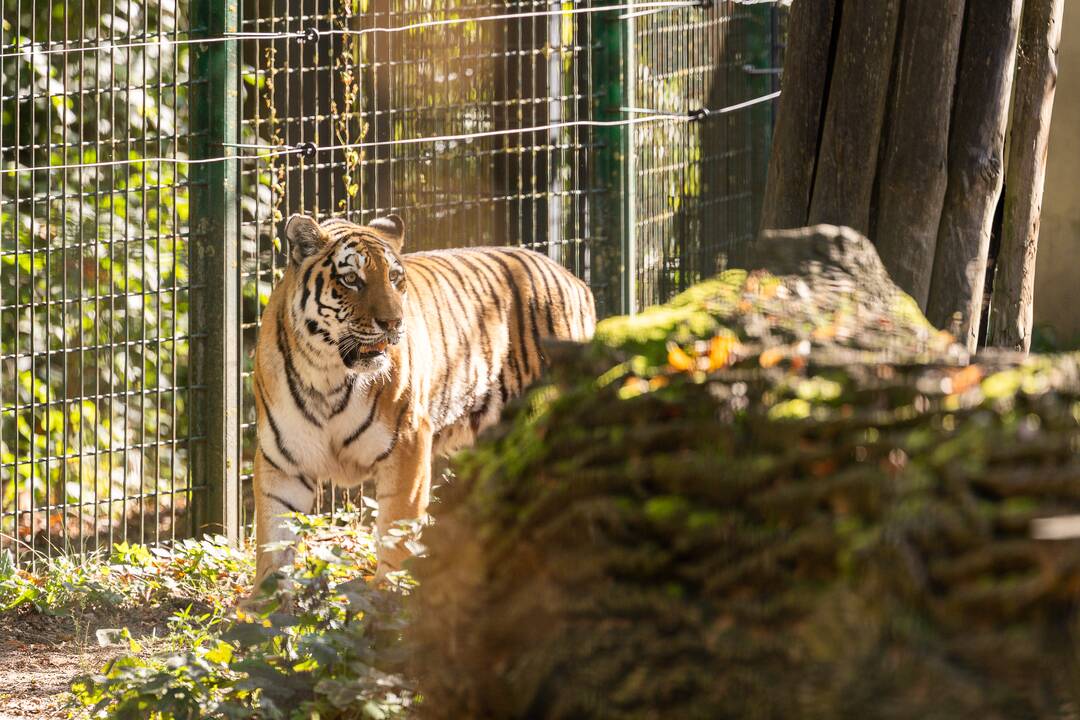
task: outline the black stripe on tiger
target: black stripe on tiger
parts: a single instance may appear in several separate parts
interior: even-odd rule
[[[482,279],[488,291],[485,299],[492,298],[499,314],[499,323],[503,321],[501,293],[496,287],[499,277],[488,263],[489,259],[485,252],[469,249],[460,252],[457,256]],[[506,379],[506,374],[510,373],[516,378],[519,388],[523,381],[513,350],[512,343],[508,342],[504,355],[500,360],[501,369],[497,382],[502,405],[505,406],[509,399],[510,393]],[[495,363],[493,350],[489,361],[493,370]],[[492,382],[497,381],[493,377]]]
[[[267,492],[262,493],[267,497],[277,502],[281,505],[285,507],[290,511],[294,513],[303,513],[300,509],[277,494]]]
[[[443,403],[443,399],[448,395],[450,384],[450,377],[452,368],[447,335],[440,304],[436,301],[436,306],[433,310],[439,325],[439,336],[443,343],[442,354],[444,367],[442,373],[440,395],[440,407]],[[413,281],[422,278],[427,285],[431,295],[442,294],[431,280],[429,275],[419,272],[419,263],[412,263],[412,269],[418,270],[413,275]]]
[[[285,365],[287,386],[294,403],[306,420],[318,428],[322,428],[322,423],[313,415],[301,396],[301,388],[302,382],[293,362],[291,349],[289,345],[285,323],[284,304],[279,309],[277,321],[277,346]]]
[[[284,445],[279,427],[267,401],[262,387],[260,383],[256,382],[255,388],[274,436],[276,448],[285,460],[295,466],[297,462],[295,458]],[[275,467],[280,467],[275,464]]]
[[[285,473],[285,470],[279,465],[268,455],[260,449],[260,453],[265,461],[271,465],[274,468],[280,472]]]
[[[547,296],[546,311],[547,326],[549,336],[556,335],[553,312],[554,299],[551,292],[553,280],[550,270],[546,263],[542,261],[540,255],[530,252],[515,252],[509,249],[501,249],[508,255],[512,256],[520,262],[532,266],[533,272],[542,282],[536,284],[543,287]]]
[[[505,320],[508,334],[508,344],[502,360],[504,369],[500,386],[500,393],[504,406],[512,393],[517,394],[524,386],[525,378],[513,347],[513,340],[512,325],[508,316]],[[494,266],[498,259],[492,257],[489,249],[468,251],[476,254],[476,258],[478,265],[484,268],[484,276],[488,277],[487,273],[491,272],[493,290],[491,295],[497,299],[505,292],[504,283],[506,275]],[[521,340],[521,346],[526,354],[527,349],[524,343],[523,329],[518,333]],[[510,288],[516,297],[520,298],[515,285],[511,283]],[[512,389],[507,381],[510,376],[515,380]],[[518,318],[522,318],[520,306],[518,303],[517,312]],[[506,264],[502,263],[502,269],[507,269]],[[501,309],[501,301],[498,305]]]
[[[408,408],[408,403],[403,403],[402,408],[398,416],[393,436],[387,449],[376,457],[372,466],[381,462],[390,456],[399,442],[401,426]]]
[[[531,332],[534,348],[538,360],[537,375],[541,372],[545,363],[541,342],[541,335],[539,325],[539,303],[535,291],[529,293],[529,315],[532,328]],[[507,250],[503,254],[519,263],[527,275],[537,280],[543,280],[536,277],[536,273],[530,271],[530,263],[525,259],[536,254],[526,250],[520,250],[496,249],[496,251]],[[551,295],[548,291],[548,309],[550,322]],[[542,282],[536,282],[533,287],[547,284]],[[528,379],[530,383],[536,377],[530,374]]]
[[[385,383],[380,385],[372,401],[369,413],[367,417],[364,421],[353,433],[348,436],[344,442],[344,447],[347,447],[357,440],[371,425],[374,419],[379,400],[386,385]]]
[[[486,319],[480,309],[488,295],[484,293],[483,289],[476,286],[481,281],[475,271],[463,274],[449,259],[432,257],[440,264],[445,267],[462,285],[476,310],[476,321],[472,325],[478,328],[480,334],[482,359],[487,368],[486,379],[490,391],[490,387],[496,379],[490,374],[494,365],[493,358],[494,353],[490,336],[488,331]],[[469,268],[464,257],[457,258],[464,267]],[[478,384],[480,371],[478,367],[474,386]],[[466,404],[469,408],[475,400],[475,394],[471,401]]]
[[[331,417],[334,417],[340,414],[347,408],[352,397],[355,385],[355,382],[350,379],[347,383],[343,397],[333,406],[331,413]]]
[[[505,272],[505,280],[514,297],[514,306],[519,330],[520,356],[524,366],[524,378],[519,377],[519,386],[515,392],[521,392],[523,381],[527,381],[532,377],[532,373],[526,334],[527,332],[526,326],[523,296],[510,266],[500,257],[492,253],[490,257],[502,267]],[[533,331],[535,335],[536,329],[534,324]]]
[[[305,475],[305,474],[301,473],[297,475],[297,479],[313,494],[315,493],[315,487],[312,481]]]
[[[473,327],[478,327],[481,335],[481,348],[484,362],[489,362],[490,354],[490,344],[484,322],[474,323],[467,315],[470,306],[463,301],[457,287],[444,276],[440,278],[440,284],[446,283],[462,311],[466,314],[464,327],[458,324],[458,313],[452,311],[451,316],[458,331],[459,344],[464,346],[465,364],[464,375],[474,389],[479,380],[478,371],[473,365],[469,330]],[[466,280],[453,264],[441,258],[430,256],[425,258],[437,266],[443,268],[457,279],[464,291]],[[440,424],[444,422],[450,410],[450,387],[444,388],[445,401],[440,408],[438,416]],[[439,276],[433,268],[424,268],[434,275]],[[478,299],[474,294],[472,298],[474,307]],[[471,405],[471,400],[464,405]]]

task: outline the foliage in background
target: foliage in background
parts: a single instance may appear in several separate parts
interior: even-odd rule
[[[57,535],[104,532],[140,506],[150,512],[167,509],[175,502],[169,491],[187,486],[189,378],[189,166],[183,163],[144,163],[42,172],[24,172],[30,167],[163,157],[187,160],[191,131],[187,109],[194,79],[190,76],[191,46],[168,41],[188,37],[188,3],[177,0],[119,3],[3,0],[0,58],[0,432],[0,506],[5,512],[0,531],[27,540],[32,530]],[[92,46],[157,39],[151,46],[50,54],[43,47]],[[245,175],[245,196],[269,193],[271,171]],[[249,67],[243,74],[245,94],[259,93],[256,75]],[[92,503],[81,526],[72,504]],[[253,203],[241,203],[245,218],[258,210]],[[26,509],[52,505],[48,512],[29,514]],[[143,494],[142,502],[122,500],[131,494]]]
[[[415,701],[414,692],[404,673],[406,657],[401,639],[406,619],[400,606],[412,582],[402,574],[390,589],[378,589],[369,582],[375,567],[374,540],[369,533],[356,529],[357,512],[347,508],[332,517],[294,515],[294,526],[300,537],[295,564],[284,571],[282,582],[270,581],[269,596],[258,611],[239,611],[226,619],[221,613],[199,619],[177,618],[174,626],[175,652],[167,657],[146,658],[134,653],[110,663],[102,674],[77,680],[74,687],[77,703],[97,716],[123,718],[371,718],[375,720],[405,714]],[[402,528],[398,536],[407,542],[415,530]]]

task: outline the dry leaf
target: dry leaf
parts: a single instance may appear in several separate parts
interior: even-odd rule
[[[954,373],[950,376],[951,384],[951,394],[961,394],[980,383],[983,378],[983,370],[977,365],[970,365]]]
[[[733,352],[737,344],[737,340],[734,336],[726,335],[717,335],[710,340],[709,349],[709,357],[708,370],[715,370],[728,366],[733,360]]]
[[[685,352],[675,342],[668,342],[668,363],[675,370],[683,372],[689,372],[695,369],[695,363],[693,358]]]
[[[781,362],[785,355],[784,349],[775,347],[767,349],[760,354],[759,361],[761,367],[766,368],[774,367]]]

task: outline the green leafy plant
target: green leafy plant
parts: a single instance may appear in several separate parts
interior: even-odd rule
[[[241,609],[228,618],[181,612],[171,622],[173,636],[184,649],[167,657],[144,658],[135,652],[110,663],[101,674],[78,679],[73,686],[76,704],[100,717],[177,719],[182,718],[386,718],[404,715],[418,699],[406,674],[406,656],[401,638],[407,621],[401,602],[413,584],[404,574],[396,574],[388,588],[375,587],[369,582],[375,566],[375,541],[370,534],[356,527],[357,511],[349,508],[330,517],[296,515],[292,521],[299,538],[294,564],[268,580],[262,594],[250,610]],[[416,527],[402,527],[398,533],[403,542],[415,542]]]

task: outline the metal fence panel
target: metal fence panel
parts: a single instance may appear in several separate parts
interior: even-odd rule
[[[0,36],[0,548],[35,558],[68,549],[84,551],[125,539],[156,541],[188,533],[182,517],[188,503],[189,453],[192,446],[190,348],[198,340],[187,318],[192,289],[188,260],[190,171],[187,165],[142,158],[186,159],[193,138],[184,105],[204,82],[190,73],[190,47],[168,41],[186,38],[190,30],[183,8],[170,0],[145,4],[132,0],[87,0],[65,4],[3,0]],[[108,42],[130,45],[105,51],[97,48]]]
[[[233,537],[249,521],[254,419],[250,375],[261,310],[284,266],[278,233],[289,212],[341,213],[361,222],[390,211],[406,217],[408,250],[490,244],[525,245],[558,259],[592,284],[603,315],[658,301],[713,270],[725,249],[753,234],[771,122],[767,106],[697,123],[659,122],[627,128],[577,124],[627,118],[629,106],[678,114],[753,98],[775,81],[745,68],[775,64],[774,11],[726,2],[703,8],[662,8],[627,21],[619,11],[590,12],[619,0],[552,3],[470,0],[189,0],[54,0],[62,15],[29,0],[5,0],[0,55],[0,550],[83,551],[125,539],[153,542],[211,528],[225,528]],[[374,30],[449,19],[468,20],[389,33]],[[473,133],[499,134],[416,143],[404,140]],[[517,18],[486,22],[476,18],[509,13]]]

